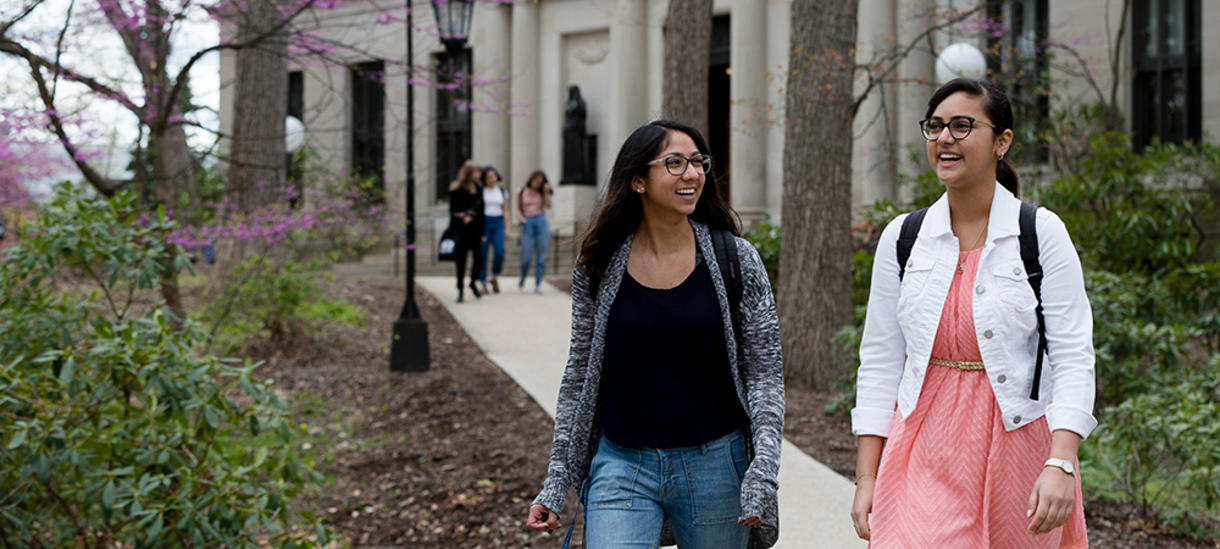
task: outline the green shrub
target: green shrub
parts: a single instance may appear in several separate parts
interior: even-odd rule
[[[1127,134],[1111,132],[1092,136],[1088,154],[1080,159],[1077,170],[1063,174],[1053,184],[1036,189],[1034,200],[1058,213],[1066,225],[1087,266],[1112,272],[1157,274],[1174,271],[1190,264],[1203,238],[1198,211],[1209,209],[1211,200],[1207,193],[1198,191],[1214,184],[1209,178],[1220,177],[1220,148],[1207,144],[1182,146],[1153,144],[1140,153],[1134,152]]]
[[[1201,537],[1220,535],[1220,517],[1217,513],[1217,503],[1220,499],[1220,423],[1215,419],[1220,410],[1220,381],[1213,375],[1196,375],[1159,386],[1159,390],[1140,393],[1104,410],[1105,421],[1096,430],[1093,444],[1085,445],[1083,457],[1096,473],[1092,483],[1104,496],[1136,503],[1145,516],[1158,515],[1178,531]],[[1211,360],[1210,371],[1214,373],[1220,366],[1220,354]]]
[[[224,355],[257,347],[265,349],[283,349],[301,341],[315,330],[325,330],[328,325],[356,326],[363,322],[363,313],[348,302],[323,298],[316,277],[321,276],[317,270],[304,267],[294,262],[280,262],[258,254],[219,276],[222,283],[210,289],[207,304],[194,316],[210,329],[211,348]]]
[[[281,547],[313,546],[327,534],[311,515],[295,512],[288,502],[309,482],[319,480],[308,457],[295,450],[298,433],[269,384],[252,378],[253,365],[220,361],[196,351],[203,334],[192,322],[177,332],[160,303],[149,297],[155,281],[184,267],[184,261],[166,265],[165,233],[171,228],[163,213],[140,218],[132,208],[132,197],[124,192],[108,200],[95,200],[65,186],[27,232],[19,246],[4,252],[0,273],[0,395],[0,494],[0,529],[7,547],[254,547],[269,542]]]
[[[742,236],[751,243],[759,253],[764,264],[774,292],[778,285],[780,253],[780,228],[767,220],[756,225]]]

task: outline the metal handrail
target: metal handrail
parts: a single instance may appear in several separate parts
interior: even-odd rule
[[[551,251],[551,274],[557,275],[562,274],[560,270],[559,247],[562,231],[570,229],[574,243],[572,247],[571,258],[574,263],[579,251],[579,247],[576,243],[580,237],[582,225],[589,222],[585,219],[577,219],[550,228]],[[435,245],[439,236],[433,223],[427,223],[425,227],[416,227],[417,242],[430,242],[428,256],[430,261],[429,265],[434,266],[439,262]],[[399,229],[394,232],[392,237],[394,275],[398,275],[399,251],[405,242],[405,229]]]

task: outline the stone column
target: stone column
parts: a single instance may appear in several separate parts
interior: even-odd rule
[[[764,0],[737,0],[731,13],[731,63],[730,96],[733,102],[730,108],[730,191],[732,204],[747,225],[766,216],[766,107],[767,100],[766,69],[766,5]]]
[[[898,168],[914,175],[928,169],[927,161],[920,155],[921,160],[914,164],[907,162],[906,153],[912,147],[923,151],[926,141],[914,123],[923,118],[928,100],[939,84],[935,82],[934,69],[935,55],[918,48],[913,50],[901,62],[898,69],[898,77],[902,83],[897,91],[897,116],[893,135],[898,147],[896,159]],[[907,44],[922,31],[926,23],[922,18],[937,2],[929,0],[903,0],[897,2],[898,44]],[[910,199],[910,188],[899,190],[899,199],[906,200]],[[942,40],[937,42],[937,52],[944,44]],[[917,84],[922,80],[928,84]]]
[[[1201,71],[1202,77],[1201,102],[1202,112],[1196,114],[1203,117],[1202,131],[1211,137],[1211,142],[1216,143],[1220,138],[1220,33],[1210,29],[1200,35],[1201,45]],[[1200,21],[1204,22],[1220,20],[1220,2],[1200,2]],[[1129,100],[1121,103],[1124,107],[1130,104]]]
[[[766,201],[767,217],[775,224],[781,224],[783,188],[784,140],[784,124],[783,115],[786,105],[786,90],[788,59],[790,48],[790,3],[786,0],[767,0],[767,48],[765,73],[768,78],[767,93],[767,116],[771,122],[766,129]]]
[[[510,156],[509,165],[512,172],[505,173],[514,189],[523,185],[528,174],[539,167],[539,81],[541,74],[539,66],[539,22],[538,5],[532,1],[512,4],[511,23],[511,102],[514,115],[510,117]]]
[[[647,45],[647,71],[648,85],[646,89],[647,103],[645,114],[649,121],[660,118],[663,107],[663,89],[665,44],[664,35],[664,23],[667,13],[668,0],[647,0],[646,22],[644,26]]]
[[[472,87],[474,110],[472,125],[472,155],[478,162],[495,166],[504,177],[511,177],[512,172],[509,153],[510,135],[510,123],[508,114],[511,83],[502,79],[511,77],[510,42],[511,18],[510,6],[497,3],[491,3],[479,7],[471,26],[477,34],[473,37],[473,74],[478,83]]]
[[[644,91],[649,89],[646,56],[648,52],[646,26],[647,0],[617,0],[615,19],[610,29],[611,73],[607,75],[606,85],[614,87],[612,110],[609,135],[598,139],[608,139],[611,150],[617,151],[630,132],[648,121],[646,95]]]
[[[894,198],[895,169],[897,158],[901,157],[895,132],[902,130],[890,124],[898,114],[897,98],[891,85],[873,88],[855,116],[851,134],[854,138],[852,165],[852,203],[855,210],[884,198]],[[895,0],[861,0],[859,9],[857,62],[865,65],[896,46],[894,38],[897,34]],[[869,82],[861,72],[855,83],[854,94],[862,94]]]

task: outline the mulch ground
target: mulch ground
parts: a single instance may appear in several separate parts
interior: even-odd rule
[[[417,300],[428,329],[432,368],[425,372],[393,373],[388,370],[390,328],[401,307],[402,280],[388,278],[339,279],[326,285],[329,297],[340,297],[368,311],[363,328],[336,328],[271,357],[260,375],[275,377],[277,386],[291,396],[300,421],[309,426],[311,448],[329,482],[305,504],[321,513],[330,528],[357,547],[561,547],[563,531],[548,535],[527,531],[523,525],[528,506],[542,484],[548,459],[553,422],[529,396],[484,356],[457,323],[431,295],[418,291]],[[855,445],[846,416],[825,409],[835,394],[788,387],[785,436],[804,451],[850,479],[854,471]],[[1214,548],[1218,542],[1182,540],[1140,524],[1126,508],[1089,500],[1087,510],[1093,548]],[[551,279],[552,284],[566,291],[567,280]],[[579,508],[570,493],[567,514]]]
[[[363,328],[338,328],[271,358],[259,375],[275,378],[275,385],[291,397],[299,421],[308,424],[310,450],[330,481],[304,504],[323,515],[326,524],[355,547],[382,547],[561,548],[563,532],[540,534],[523,528],[528,506],[542,485],[548,461],[553,422],[533,400],[485,356],[431,294],[416,292],[422,318],[428,323],[431,366],[427,372],[389,372],[390,328],[402,305],[402,280],[385,278],[340,279],[327,285],[329,297],[340,297],[367,310]]]

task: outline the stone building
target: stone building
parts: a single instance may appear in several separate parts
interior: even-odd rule
[[[415,10],[414,50],[417,79],[433,83],[414,88],[416,196],[421,218],[443,224],[447,184],[464,158],[496,166],[515,190],[532,170],[543,169],[556,184],[561,174],[564,107],[569,86],[578,86],[587,104],[586,130],[594,138],[591,150],[597,184],[604,184],[619,145],[634,128],[661,114],[666,0],[548,0],[476,3],[468,43],[459,56],[451,57],[437,39],[430,4],[411,0]],[[1034,47],[1044,37],[1073,50],[1090,70],[1071,73],[1052,70],[1056,88],[1049,94],[1017,90],[1047,117],[1058,108],[1096,99],[1095,89],[1108,90],[1111,80],[1108,59],[1123,16],[1120,0],[973,0],[860,0],[857,60],[864,64],[874,55],[916,41],[916,46],[896,67],[901,84],[887,84],[871,93],[843,138],[854,138],[853,201],[858,206],[895,194],[896,174],[920,168],[909,163],[909,150],[923,145],[917,126],[931,92],[937,53],[951,43],[968,42],[985,51],[1021,51],[1032,69],[1049,67],[1048,52]],[[403,71],[406,45],[403,3],[367,0],[317,14],[319,36],[355,47],[337,63],[306,63],[291,68],[289,112],[304,121],[309,145],[331,169],[377,174],[392,212],[404,208],[406,83]],[[725,170],[732,203],[745,220],[779,219],[782,191],[784,85],[789,53],[789,2],[785,0],[714,0],[709,90],[710,139],[718,168]],[[1119,57],[1118,103],[1137,144],[1154,137],[1177,141],[1220,135],[1220,33],[1201,22],[1220,21],[1220,3],[1206,0],[1132,0]],[[598,194],[598,185],[557,185],[551,226],[565,233],[589,217]],[[951,26],[918,39],[934,23],[924,15],[931,9],[971,10],[1004,23],[999,29],[976,23]],[[221,131],[231,128],[232,90],[222,87]],[[989,57],[991,69],[1015,70],[1011,54]],[[233,58],[221,56],[222,85],[233,81]],[[1058,65],[1071,60],[1066,49],[1050,50]],[[452,86],[454,71],[467,76]]]

